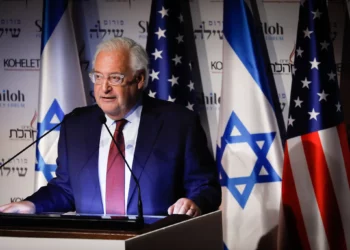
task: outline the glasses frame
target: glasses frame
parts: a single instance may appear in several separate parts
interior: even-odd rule
[[[113,86],[118,86],[122,84],[125,77],[125,75],[118,73],[113,73],[109,74],[106,78],[103,74],[96,72],[95,73],[94,71],[89,73],[90,80],[96,85],[100,85],[103,83],[97,83],[95,77],[96,73],[97,74],[103,77],[102,78],[101,80],[106,79],[109,84]],[[117,76],[121,78],[120,82],[116,83],[115,83],[111,81],[111,77],[114,77],[112,76]]]

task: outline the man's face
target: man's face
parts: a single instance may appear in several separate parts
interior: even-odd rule
[[[95,62],[94,71],[98,73],[103,74],[104,78],[101,84],[95,84],[94,90],[96,101],[100,108],[111,118],[115,120],[122,119],[131,109],[137,102],[144,83],[144,78],[142,74],[138,80],[135,79],[132,69],[130,67],[129,51],[122,49],[121,50],[107,51],[101,51],[97,56]],[[118,73],[124,75],[121,85],[113,86],[108,82],[108,76],[114,73]]]

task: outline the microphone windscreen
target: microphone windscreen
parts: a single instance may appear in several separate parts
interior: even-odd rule
[[[101,123],[101,124],[105,124],[106,123],[106,119],[105,115],[101,115],[100,114],[99,119]]]

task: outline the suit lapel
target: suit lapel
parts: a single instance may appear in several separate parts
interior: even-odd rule
[[[155,142],[163,124],[163,121],[159,115],[157,109],[152,100],[148,97],[144,97],[143,102],[143,108],[141,116],[140,123],[138,131],[138,135],[134,155],[132,170],[138,180],[139,180],[142,173],[146,164],[147,160],[151,153]],[[135,192],[136,184],[133,178],[130,178],[130,184],[128,198],[128,210],[129,208],[131,199]]]
[[[101,209],[102,214],[103,210],[102,202],[100,186],[99,180],[98,167],[99,147],[101,131],[101,124],[98,119],[99,115],[103,114],[102,110],[97,107],[88,118],[86,124],[85,123],[86,129],[85,138],[87,157],[88,161],[84,165],[80,171],[85,174],[80,175],[84,178],[80,181],[83,181],[85,187],[82,191],[82,199],[86,199],[87,209],[91,212],[97,213],[95,212]],[[88,192],[87,195],[83,193]]]

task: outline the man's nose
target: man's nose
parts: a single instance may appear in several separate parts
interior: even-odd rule
[[[110,91],[112,87],[111,86],[109,83],[108,78],[104,78],[101,84],[102,85],[102,89],[105,93],[106,92]]]

